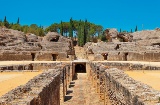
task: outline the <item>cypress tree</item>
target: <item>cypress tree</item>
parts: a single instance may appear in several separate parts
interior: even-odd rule
[[[63,37],[63,22],[61,20],[60,27],[60,33]]]
[[[120,34],[121,32],[121,27],[120,29]]]
[[[78,24],[78,33],[77,31],[78,35],[78,45],[81,46],[81,19]]]
[[[131,28],[131,32],[132,34],[132,30]]]
[[[18,25],[20,21],[18,16],[17,23]]]
[[[9,23],[8,22],[6,16],[5,16],[3,24],[4,24],[4,26],[8,28],[9,27]]]
[[[135,32],[138,31],[138,27],[136,25]]]
[[[84,27],[84,40],[83,38],[84,41],[84,45],[87,41],[87,20],[85,20]]]
[[[6,15],[4,18],[4,22],[7,22]]]
[[[85,38],[84,35],[84,22],[82,20],[81,25],[81,40],[80,38],[81,42],[80,46],[83,46],[85,44],[84,39]]]
[[[69,30],[69,37],[73,38],[73,21],[71,17],[70,21]]]
[[[2,26],[2,21],[0,19],[0,26]]]

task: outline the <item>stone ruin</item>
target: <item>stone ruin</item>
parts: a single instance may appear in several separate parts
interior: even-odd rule
[[[68,88],[69,84],[73,77],[72,72],[72,71],[70,68],[71,65],[68,63],[29,63],[31,64],[21,65],[14,65],[13,67],[9,66],[1,66],[0,69],[4,71],[3,72],[13,71],[17,71],[18,72],[17,70],[22,71],[26,71],[27,68],[23,69],[18,69],[15,67],[22,67],[20,66],[30,67],[32,64],[32,68],[28,68],[32,71],[34,70],[35,71],[40,69],[45,71],[41,74],[40,74],[27,82],[25,85],[18,86],[18,87],[10,91],[1,97],[0,98],[0,105],[60,105],[60,100],[63,101],[67,91],[67,86]]]
[[[107,67],[105,64],[97,63],[92,63],[94,62],[90,63],[91,67],[91,69],[89,72],[90,77],[89,80],[92,81],[93,85],[93,86],[97,87],[97,92],[100,96],[100,98],[103,102],[104,100],[104,105],[159,105],[158,101],[159,103],[160,92],[155,90],[149,86],[133,79],[126,74],[125,75],[124,71],[113,67],[112,68],[108,68],[108,64]]]
[[[159,29],[153,30],[146,30],[138,32],[130,33],[119,33],[119,35],[115,29],[112,29],[107,31],[106,36],[108,38],[109,42],[102,42],[94,43],[90,42],[88,43],[84,46],[86,53],[90,58],[87,59],[92,60],[99,61],[97,60],[103,61],[101,60],[116,61],[160,61],[160,31]],[[126,41],[124,42],[120,42],[119,39],[120,38]],[[117,40],[119,41],[114,41]]]
[[[160,61],[160,29],[149,31],[148,30],[139,32],[131,33],[118,33],[116,29],[108,30],[106,37],[110,39],[110,42],[87,43],[84,47],[84,52],[87,56],[86,57],[87,60],[83,61],[72,62],[75,58],[75,53],[73,44],[72,40],[64,37],[54,32],[49,32],[45,37],[39,37],[33,34],[25,34],[22,32],[14,30],[4,28],[0,28],[0,60],[5,61],[9,60],[16,61],[28,60],[41,61],[41,60],[52,61],[63,60],[62,62],[42,63],[35,63],[12,65],[0,65],[0,72],[21,71],[30,71],[43,70],[44,72],[30,80],[29,82],[24,85],[19,86],[1,97],[0,98],[0,105],[60,105],[61,100],[63,102],[69,86],[75,75],[76,65],[82,64],[85,68],[89,68],[86,70],[88,78],[92,83],[93,87],[96,87],[96,91],[99,96],[100,101],[103,101],[105,105],[159,105],[160,92],[155,90],[149,86],[140,82],[136,81],[125,74],[123,70],[160,70],[160,66],[145,65],[138,63],[132,63],[124,62],[126,63],[116,62],[98,62],[103,60],[114,61]],[[119,38],[123,39],[125,41],[120,43]],[[70,63],[63,62],[68,60]]]
[[[50,32],[44,37],[39,37],[33,34],[26,34],[26,35],[22,32],[15,30],[3,28],[0,28],[0,61],[18,61],[23,60],[34,61],[38,60],[39,61],[47,61],[66,60],[70,60],[74,59],[75,54],[74,53],[74,49],[73,45],[72,40],[64,37],[55,32]]]

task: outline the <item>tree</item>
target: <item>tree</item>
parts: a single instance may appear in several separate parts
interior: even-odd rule
[[[0,26],[4,25],[3,24],[2,20],[0,20]]]
[[[18,24],[12,24],[11,26],[11,30],[12,29],[16,30],[21,31],[21,26]]]
[[[60,27],[60,33],[63,37],[63,22],[61,20]]]
[[[20,21],[18,16],[17,23],[18,25]]]
[[[132,30],[131,28],[131,32],[132,34]]]
[[[100,25],[96,25],[96,33],[98,34],[98,38],[101,32],[102,34],[103,29],[104,28]]]
[[[103,31],[103,32],[101,36],[101,41],[107,42],[108,41],[106,37],[106,31]]]
[[[120,29],[120,34],[122,31],[120,27]]]
[[[44,36],[45,34],[44,35],[44,30],[41,28],[39,28],[38,31],[38,36]]]
[[[82,20],[81,25],[81,36],[80,43],[81,41],[80,46],[83,46],[85,44],[84,40],[85,42],[84,37],[85,39],[84,32],[84,22]]]
[[[135,32],[138,31],[138,27],[136,25]]]
[[[71,17],[69,27],[69,37],[73,38],[73,21]]]
[[[23,25],[25,26],[22,26],[21,30],[25,33],[28,33],[29,27],[28,25]]]
[[[77,30],[78,36],[78,44],[80,47],[81,43],[81,21],[80,19],[78,26],[78,32]]]
[[[83,41],[84,39],[84,45],[87,41],[87,39],[88,31],[87,20],[85,20],[84,27],[84,36]]]
[[[51,31],[52,32],[58,32],[59,28],[59,24],[57,23],[52,24],[51,26],[47,27],[45,31],[47,32]]]
[[[3,22],[3,25],[7,28],[9,28],[9,22],[7,20],[6,15]]]
[[[69,28],[70,24],[69,26],[69,22],[63,22],[63,28],[66,38],[68,36]]]

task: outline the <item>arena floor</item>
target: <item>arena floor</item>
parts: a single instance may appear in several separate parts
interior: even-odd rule
[[[40,71],[38,72],[4,72],[0,73],[0,96],[4,95],[4,94],[20,85],[26,84],[27,82],[35,76],[43,72]]]
[[[160,82],[159,84],[160,76],[160,70],[156,71],[155,69],[154,71],[152,70],[153,71],[149,70],[151,71],[145,70],[146,71],[140,70],[135,70],[131,71],[126,71],[125,74],[126,72],[129,76],[138,81],[142,81],[141,82],[146,84],[152,87],[156,90],[160,90]]]

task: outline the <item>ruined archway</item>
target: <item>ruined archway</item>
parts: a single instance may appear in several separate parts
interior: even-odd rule
[[[32,59],[33,62],[35,59],[35,53],[31,53]]]
[[[106,54],[102,54],[104,58],[104,60],[108,60],[108,53],[104,53]]]
[[[86,73],[86,64],[80,63],[78,64],[76,64],[75,69],[75,73]]]
[[[58,37],[50,39],[50,42],[58,42],[59,38],[60,37]]]
[[[52,60],[55,61],[57,60],[57,54],[52,54]]]
[[[128,53],[125,53],[124,56],[124,61],[127,61],[128,59],[127,55],[128,57]]]

